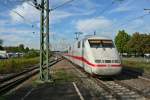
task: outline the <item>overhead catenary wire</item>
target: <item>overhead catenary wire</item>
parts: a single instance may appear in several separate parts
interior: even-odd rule
[[[100,15],[102,15],[109,9],[117,2],[121,2],[125,0],[112,0],[110,4],[109,4],[105,7],[99,12],[98,16],[94,17],[94,19],[99,19]],[[86,27],[85,25],[84,27]],[[95,29],[94,31],[96,31]],[[91,21],[91,23],[92,23],[92,22]]]
[[[100,13],[100,15],[104,14],[115,2],[116,1],[112,1],[110,4],[103,9],[102,10]]]
[[[36,8],[36,6],[28,2],[26,2],[27,4],[31,6]]]
[[[70,0],[68,1],[67,1],[53,8],[49,9],[50,12],[55,10],[56,9],[60,8],[76,0]],[[40,4],[37,3],[37,0],[31,0],[34,2],[32,2],[35,6],[33,7],[36,7],[39,11],[40,9]]]
[[[32,22],[26,19],[23,15],[18,12],[14,10],[11,10],[13,13],[18,15],[19,17],[23,19],[26,24],[27,22],[27,24],[32,26],[32,28],[37,28],[39,27],[35,27],[32,23]],[[26,44],[31,44],[31,42],[30,38],[26,39],[26,42],[27,40]],[[7,4],[3,3],[0,4],[4,5],[4,7],[8,9],[9,7]],[[32,32],[34,36],[35,33],[36,32]],[[11,2],[11,1],[8,0],[8,2],[12,3]]]
[[[55,7],[49,10],[52,11],[59,8],[64,6],[76,0],[70,0],[68,1],[67,1],[62,4]]]
[[[119,28],[121,26],[127,25],[126,24],[136,20],[141,18],[145,18],[143,17],[150,15],[150,13],[149,13],[139,16],[136,17],[128,20],[127,19],[126,23],[124,23],[120,25],[119,24]]]
[[[37,3],[37,0],[21,0],[18,2],[25,2],[31,6],[36,7],[34,8],[40,9],[39,6],[41,5]],[[19,16],[25,21],[33,27],[36,27],[30,22],[32,21],[27,20],[24,16],[19,13],[19,12],[13,10],[11,11]],[[52,11],[65,5],[74,1],[75,0],[70,0],[58,6],[51,9],[49,10]],[[35,6],[28,2],[30,1],[34,2],[32,3],[36,5]],[[9,8],[6,4],[3,5],[7,6]],[[9,0],[7,1],[10,2]]]
[[[98,19],[100,15],[104,14],[115,2],[116,1],[112,0],[113,1],[99,12],[98,16],[94,17],[94,19]],[[82,26],[85,27],[87,26]],[[94,31],[96,31],[95,29]],[[92,22],[91,21],[91,23],[92,23]],[[75,39],[76,39],[76,38],[75,37]]]
[[[35,27],[32,23],[32,22],[26,19],[23,15],[18,12],[14,10],[11,11],[16,14],[25,21],[25,23],[29,24],[29,26],[30,24],[32,28]],[[4,7],[8,9],[9,8],[7,4],[3,3]],[[7,1],[10,2],[9,0]],[[37,28],[37,27],[36,26],[36,28]]]
[[[99,16],[103,14],[115,4],[115,2],[121,2],[125,0],[112,0],[112,2],[101,10],[99,13]]]
[[[100,15],[104,14],[116,1],[120,1],[120,2],[125,0],[114,0],[107,6],[105,8],[101,10]],[[139,17],[133,18],[133,19],[127,20],[127,22],[122,24],[120,26],[123,26],[126,25],[126,23],[132,22],[131,21],[135,20],[140,18],[142,18],[150,14],[145,14],[141,16],[138,16]],[[56,10],[55,9],[59,8],[67,4],[73,2],[74,0],[69,0],[69,1],[65,2],[62,4],[53,8],[51,8],[50,11]],[[28,1],[34,1],[36,3],[36,5],[38,5],[37,0],[22,0],[22,1],[27,1],[29,5],[30,4],[31,6],[33,6],[33,7],[37,7],[30,3]],[[19,16],[23,18],[23,16],[21,16],[18,14]],[[36,2],[35,1],[36,1]]]
[[[23,19],[25,23],[29,25],[33,28],[39,29],[39,27],[37,27],[37,26],[32,24],[32,22],[26,19],[23,15],[18,12],[14,10],[12,10],[13,13],[18,15],[19,17]],[[3,3],[4,7],[7,8],[5,7],[9,8],[7,4]],[[35,35],[35,32],[34,31],[31,33]],[[28,1],[30,0],[25,0]],[[7,1],[10,2],[12,1]]]
[[[34,8],[40,9],[39,6],[41,5],[37,3],[37,0],[19,0],[19,2],[25,2],[31,6],[36,7]],[[19,13],[19,12],[13,10],[11,11],[21,17],[24,21],[28,22],[28,25],[29,23],[32,27],[36,27],[30,22],[32,21],[27,20],[24,16]],[[58,6],[51,9],[49,10],[52,11],[65,5],[74,1],[75,0],[70,0],[68,1],[67,1],[64,3]],[[28,2],[30,1],[34,2],[32,3],[36,5],[35,6]],[[9,8],[6,4],[3,5],[7,6]],[[10,2],[9,0],[7,1]]]
[[[21,3],[25,2],[34,7],[36,7],[30,3],[29,2],[34,0],[16,0],[12,2],[12,0],[7,0],[3,2],[5,3],[4,4],[8,3],[8,2],[12,4],[12,3],[17,2],[17,3]]]

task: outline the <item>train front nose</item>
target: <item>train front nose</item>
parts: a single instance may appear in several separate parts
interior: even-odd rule
[[[93,74],[102,75],[115,75],[120,73],[122,69],[121,64],[105,64],[101,65],[98,65],[92,68],[92,72]]]

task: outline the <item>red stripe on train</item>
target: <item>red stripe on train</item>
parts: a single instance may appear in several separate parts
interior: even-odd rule
[[[107,65],[105,64],[93,64],[84,58],[85,57],[76,56],[65,54],[65,56],[68,56],[81,61],[86,63],[87,64],[93,67],[107,67]],[[112,64],[109,66],[114,67],[121,67],[121,64]]]

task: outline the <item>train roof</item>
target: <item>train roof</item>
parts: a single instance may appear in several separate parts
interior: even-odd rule
[[[111,38],[98,36],[87,36],[83,38],[84,40],[91,39],[96,39],[109,40],[113,40]]]

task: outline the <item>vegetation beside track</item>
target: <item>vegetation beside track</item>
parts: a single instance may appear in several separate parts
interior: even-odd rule
[[[146,73],[150,74],[150,62],[142,61],[134,60],[128,59],[124,59],[122,62],[123,66],[132,67],[138,69],[140,69],[144,71],[144,73]]]
[[[1,74],[10,73],[15,73],[20,71],[24,69],[25,68],[30,67],[38,63],[39,63],[39,57],[34,57],[36,58],[15,58],[3,60],[0,61],[0,72]]]
[[[148,33],[144,33],[144,34],[137,32],[133,33],[133,35],[129,35],[125,30],[119,30],[119,31],[115,38],[115,44],[120,54],[127,54],[125,55],[130,57],[131,56],[141,57],[139,56],[143,57],[145,54],[149,54],[150,52],[149,44],[150,42],[150,34]]]
[[[55,75],[53,77],[55,81],[55,83],[60,83],[69,82],[75,80],[75,76],[72,72],[72,74],[67,72],[64,70],[58,70],[60,71],[56,71],[53,75]]]

